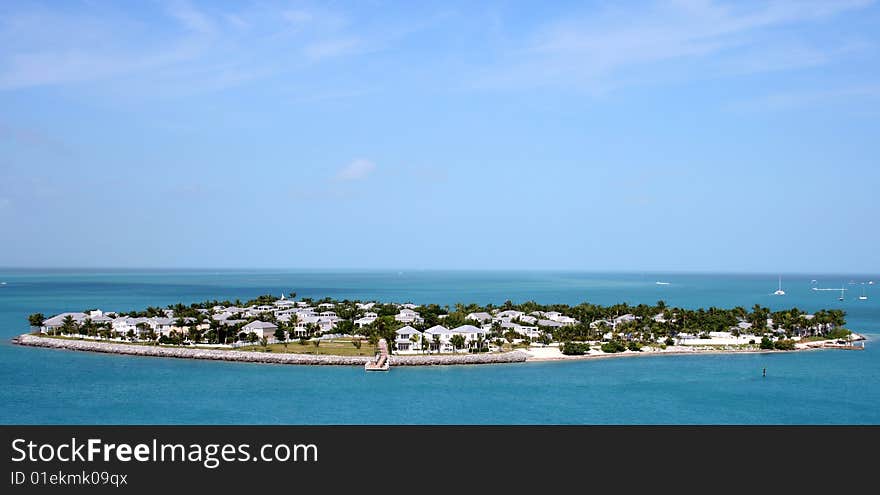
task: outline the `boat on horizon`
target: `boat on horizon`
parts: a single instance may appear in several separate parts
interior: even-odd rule
[[[865,291],[865,284],[863,284],[862,291],[862,295],[859,296],[859,300],[866,300],[868,299],[866,294]]]
[[[785,292],[782,290],[781,285],[781,276],[779,276],[778,288],[773,294],[778,296],[785,295]]]
[[[654,283],[657,285],[670,285],[670,283],[668,282],[667,282],[658,281]]]

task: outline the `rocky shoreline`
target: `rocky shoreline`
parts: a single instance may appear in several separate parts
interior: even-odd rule
[[[26,346],[94,352],[139,356],[230,361],[259,363],[306,365],[337,365],[362,366],[374,358],[366,356],[309,355],[301,354],[188,348],[138,345],[66,339],[49,338],[29,334],[25,334],[13,339],[13,343]],[[465,365],[472,364],[489,364],[526,362],[528,355],[520,350],[496,354],[422,355],[390,356],[390,365],[395,366]]]

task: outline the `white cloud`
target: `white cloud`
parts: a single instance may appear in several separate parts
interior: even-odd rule
[[[340,181],[350,181],[363,180],[373,173],[377,166],[371,161],[364,159],[356,159],[338,171],[334,178]]]
[[[291,23],[295,24],[299,24],[306,23],[314,19],[314,15],[310,12],[303,10],[288,10],[281,13],[282,18]]]
[[[216,27],[213,21],[205,14],[194,7],[189,2],[182,0],[178,0],[169,5],[168,12],[171,16],[178,20],[185,28],[191,31],[202,34],[212,34],[216,31]]]
[[[777,70],[791,65],[793,60],[802,65],[820,65],[829,59],[824,50],[835,51],[835,47],[792,44],[792,50],[785,50],[786,42],[767,29],[818,21],[849,10],[859,9],[871,4],[873,0],[857,0],[833,2],[805,1],[780,1],[751,4],[740,3],[722,4],[707,0],[682,0],[672,3],[658,2],[649,8],[636,10],[620,5],[583,16],[571,15],[562,20],[545,24],[517,48],[502,55],[499,61],[476,77],[476,87],[512,87],[568,86],[603,90],[620,84],[635,71],[642,70],[634,79],[643,81],[655,75],[659,63],[688,62],[706,60],[707,56],[720,57],[761,55],[772,49],[777,60],[762,57],[761,64],[747,68],[753,70]],[[693,70],[693,65],[685,65],[681,71]]]
[[[343,38],[324,40],[309,44],[304,47],[303,52],[307,57],[313,60],[349,55],[358,53],[362,51],[364,47],[364,43],[361,39],[354,37],[347,37]]]
[[[880,99],[880,84],[873,85],[853,86],[812,90],[800,90],[794,89],[783,92],[772,93],[749,100],[735,102],[729,106],[729,110],[748,112],[781,111],[822,104],[847,104],[857,102],[863,102],[867,99]]]
[[[112,12],[86,6],[74,13],[59,9],[28,7],[13,9],[0,18],[0,91],[42,86],[56,86],[95,83],[106,84],[98,91],[127,98],[161,97],[167,94],[184,95],[241,85],[285,74],[303,75],[304,65],[331,57],[363,52],[365,46],[376,46],[370,41],[377,34],[360,26],[350,26],[343,16],[330,11],[290,11],[277,4],[250,5],[247,10],[227,12],[210,3],[197,7],[187,0],[160,2],[155,16],[164,17],[165,23],[149,22],[144,18],[120,11]]]

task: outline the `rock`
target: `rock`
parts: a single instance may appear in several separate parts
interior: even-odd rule
[[[260,363],[311,365],[353,365],[362,366],[373,358],[363,356],[310,355],[287,353],[268,353],[248,351],[223,350],[127,344],[50,338],[26,334],[13,339],[13,343],[28,346],[141,356],[232,361]],[[426,355],[389,356],[391,366],[411,366],[502,363],[525,362],[527,354],[520,351],[497,354]]]

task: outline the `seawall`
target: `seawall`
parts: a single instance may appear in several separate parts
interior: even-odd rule
[[[374,358],[366,356],[309,355],[303,354],[206,349],[128,344],[52,338],[24,334],[13,339],[13,343],[26,346],[138,356],[231,361],[259,363],[306,365],[341,365],[362,366]],[[420,366],[443,365],[487,364],[526,362],[527,356],[525,352],[513,351],[498,354],[422,355],[390,356],[390,365],[395,366]]]

